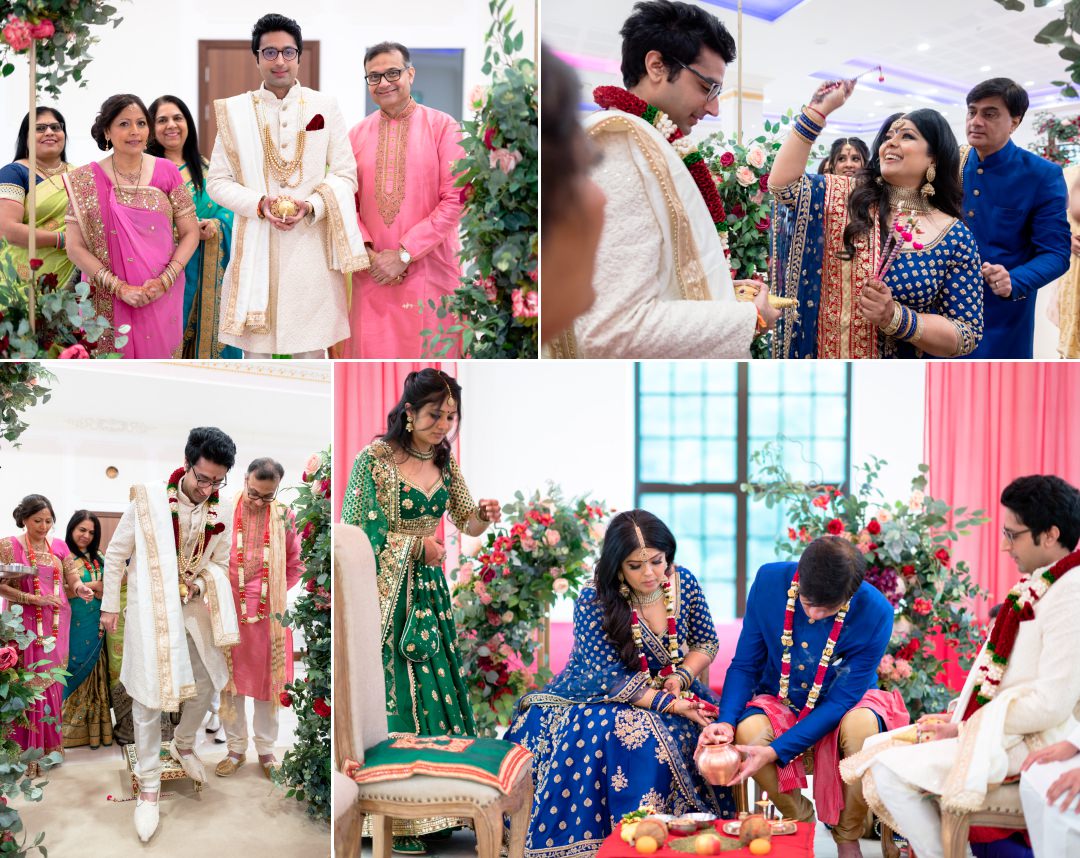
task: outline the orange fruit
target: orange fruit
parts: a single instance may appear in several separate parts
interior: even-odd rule
[[[694,843],[696,855],[715,855],[722,851],[719,837],[711,833],[706,833],[696,837]]]
[[[658,850],[659,845],[656,839],[647,835],[639,838],[635,841],[635,847],[638,852],[644,854],[649,854],[654,853]]]
[[[749,851],[754,855],[768,855],[771,851],[771,844],[770,840],[763,838],[756,838],[748,844]]]

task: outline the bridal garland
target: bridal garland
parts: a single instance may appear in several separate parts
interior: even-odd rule
[[[603,109],[617,109],[643,119],[651,124],[673,147],[693,177],[707,207],[717,232],[722,232],[726,216],[726,212],[715,183],[704,158],[696,144],[687,139],[665,113],[627,90],[612,86],[600,86],[593,91],[594,102]]]

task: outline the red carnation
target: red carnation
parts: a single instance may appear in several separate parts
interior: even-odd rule
[[[43,260],[38,258],[34,258],[29,261],[29,265],[31,270],[35,271],[41,268],[44,264]]]
[[[724,152],[720,158],[720,164],[724,167],[728,167],[735,163],[735,157],[733,153],[729,152]]]
[[[321,717],[326,718],[330,716],[331,710],[329,706],[322,697],[317,697],[313,703],[313,709],[315,713]]]
[[[881,526],[877,519],[873,517],[867,525],[866,530],[872,535],[878,535],[881,531]]]
[[[935,553],[935,557],[945,566],[949,566],[950,556],[948,550],[944,548],[939,548]]]
[[[292,696],[287,692],[282,692],[279,697],[279,700],[282,706],[287,707],[291,707],[293,700]]]
[[[840,535],[844,530],[844,524],[840,519],[836,518],[830,520],[826,526],[827,532],[832,535]]]

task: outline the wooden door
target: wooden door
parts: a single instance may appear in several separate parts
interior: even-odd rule
[[[213,105],[215,100],[257,89],[262,85],[255,58],[251,51],[251,40],[200,40],[198,45],[199,57],[199,99],[196,117],[201,152],[208,160],[212,152],[217,131]],[[298,79],[302,85],[317,90],[319,86],[319,41],[305,41],[299,65]]]
[[[122,513],[114,512],[110,512],[92,511],[97,517],[101,525],[101,537],[99,550],[104,554],[107,549],[109,542],[119,523]]]

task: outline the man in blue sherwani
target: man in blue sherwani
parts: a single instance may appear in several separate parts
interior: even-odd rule
[[[811,823],[817,818],[830,825],[840,858],[860,856],[858,840],[863,834],[868,810],[859,784],[842,784],[838,768],[839,759],[858,752],[869,735],[906,725],[910,720],[900,694],[877,689],[878,669],[893,632],[893,607],[880,591],[864,581],[866,559],[848,539],[826,535],[808,544],[799,561],[767,564],[758,571],[751,589],[735,655],[725,678],[717,722],[704,728],[698,746],[735,741],[746,758],[731,784],[753,777],[785,817]],[[810,750],[814,756],[814,803],[800,792],[806,784],[802,755]],[[822,663],[828,664],[820,688],[817,681]],[[785,635],[785,624],[790,617],[791,635]]]
[[[994,78],[976,85],[967,95],[966,135],[971,148],[965,153],[962,170],[964,220],[976,238],[981,256],[984,285],[984,334],[972,358],[1014,359],[1032,357],[1037,290],[1064,274],[1070,266],[1070,231],[1066,215],[1068,194],[1061,167],[1015,145],[1009,137],[1021,122],[1030,102],[1024,89],[1008,78]]]

